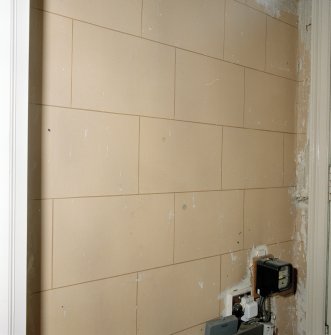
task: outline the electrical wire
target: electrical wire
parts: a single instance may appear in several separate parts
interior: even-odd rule
[[[261,296],[260,297],[258,301],[258,313],[257,317],[251,319],[245,322],[243,322],[243,324],[248,325],[260,322],[270,322],[272,317],[271,306],[271,300],[270,296],[265,297]]]
[[[260,321],[265,322],[270,322],[272,313],[271,310],[271,306],[270,297],[260,297],[258,305],[258,315],[260,319]],[[266,306],[266,301],[268,306],[267,308]]]

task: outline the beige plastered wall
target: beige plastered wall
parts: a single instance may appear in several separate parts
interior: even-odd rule
[[[77,335],[107,334],[136,335],[203,335],[205,322],[223,313],[225,292],[249,277],[251,248],[265,244],[270,253],[296,264],[305,264],[294,251],[304,247],[304,238],[300,229],[304,212],[297,216],[298,198],[303,195],[296,188],[299,139],[304,138],[305,124],[296,122],[306,113],[297,97],[304,91],[301,56],[302,46],[299,36],[297,1],[211,0],[92,0],[33,0],[31,6],[29,152],[29,185],[28,334]],[[297,297],[273,299],[273,306],[280,335],[297,334]],[[300,265],[299,278],[305,278]]]

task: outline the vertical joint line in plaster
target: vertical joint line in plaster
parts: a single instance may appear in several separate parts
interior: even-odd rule
[[[330,323],[329,316],[330,312],[330,308],[331,308],[329,299],[330,295],[330,290],[331,288],[329,283],[330,277],[330,212],[331,190],[331,166],[329,163],[328,172],[328,198],[329,202],[328,206],[329,218],[327,224],[327,233],[328,239],[327,237],[326,256],[326,273],[327,279],[325,285],[326,294],[325,311],[325,318],[326,322],[325,329],[325,334],[329,335],[329,327],[328,323]]]
[[[224,1],[224,8],[223,12],[224,14],[224,18],[223,35],[223,50],[222,55],[223,61],[225,57],[224,58],[225,52],[225,38],[226,32],[225,34],[226,28],[226,19],[227,15],[226,14],[227,7],[227,3],[228,2]]]
[[[223,155],[224,139],[224,127],[221,127],[221,133],[222,131],[221,136],[221,184],[220,188],[222,191],[223,187],[223,176],[222,178],[223,174]]]
[[[173,109],[174,107],[173,116],[174,120],[176,117],[176,75],[177,59],[177,48],[175,48],[175,53],[174,57],[175,55],[174,62],[174,102]]]
[[[71,79],[70,86],[70,104],[71,108],[73,106],[72,99],[72,95],[73,88],[72,90],[73,82],[73,42],[74,26],[74,21],[72,18],[72,29],[71,34],[72,32],[71,49],[71,74],[70,81]]]
[[[265,42],[265,59],[264,70],[266,73],[267,63],[267,43],[268,27],[268,17],[266,14],[265,18],[266,22],[266,27]]]
[[[138,177],[137,186],[138,190],[137,190],[138,192],[136,193],[140,194],[140,140],[141,136],[140,135],[140,128],[141,118],[139,115],[138,120]]]
[[[142,38],[143,24],[143,12],[144,0],[142,0],[141,3],[141,15],[140,30],[140,34]]]
[[[51,225],[52,229],[51,228],[52,233],[51,246],[51,289],[53,289],[53,284],[54,270],[54,199],[52,199],[52,219]]]
[[[176,206],[175,208],[176,202],[176,195],[174,192],[173,197],[174,197],[173,202],[173,207],[174,205],[173,209],[174,213],[173,218],[174,225],[173,226],[173,264],[175,264],[175,238],[176,234],[175,236],[176,224]]]
[[[137,272],[136,277],[136,335],[138,334],[138,292],[139,276],[139,272]]]
[[[283,186],[285,186],[285,134],[283,134],[283,148],[282,157],[283,163],[282,161],[283,178],[282,176],[283,182]]]
[[[219,272],[220,277],[219,286],[219,294],[221,294],[222,290],[222,282],[221,278],[222,270],[222,255],[218,256],[220,257],[220,262],[219,266],[220,274]],[[217,315],[221,316],[221,301],[223,300],[219,299],[219,305],[218,303],[219,310],[219,314]]]
[[[242,233],[242,249],[246,248],[245,247],[245,202],[246,190],[243,190],[243,216]]]
[[[243,70],[244,72],[244,91],[243,112],[243,128],[245,128],[245,120],[246,108],[245,110],[246,104],[246,70],[245,66]]]

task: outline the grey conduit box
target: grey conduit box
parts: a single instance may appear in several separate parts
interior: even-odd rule
[[[205,335],[233,335],[237,333],[238,323],[238,318],[232,315],[222,318],[213,320],[206,322]]]
[[[236,334],[239,335],[263,335],[264,329],[264,328],[263,324],[259,323],[255,323],[257,324],[246,325],[242,324],[239,330]]]
[[[205,335],[263,335],[264,328],[263,324],[259,323],[249,324],[242,324],[237,332],[238,324],[238,318],[232,315],[227,317],[211,320],[206,322]]]

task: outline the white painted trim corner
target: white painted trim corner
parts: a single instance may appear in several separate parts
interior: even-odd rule
[[[1,154],[0,167],[0,282],[0,335],[26,335],[26,281],[27,259],[27,178],[28,112],[28,74],[29,52],[29,21],[30,5],[28,0],[2,0],[0,8],[0,40],[1,44],[0,63],[0,101],[1,105],[0,122],[0,150]]]
[[[329,0],[313,0],[312,5],[312,33],[311,56],[311,102],[309,114],[309,127],[308,131],[309,143],[309,193],[308,216],[308,237],[307,260],[307,296],[306,329],[306,335],[320,335],[325,334],[326,315],[325,310],[326,305],[327,251],[328,205],[328,175],[330,136],[329,132],[330,110],[330,37],[331,24]]]

